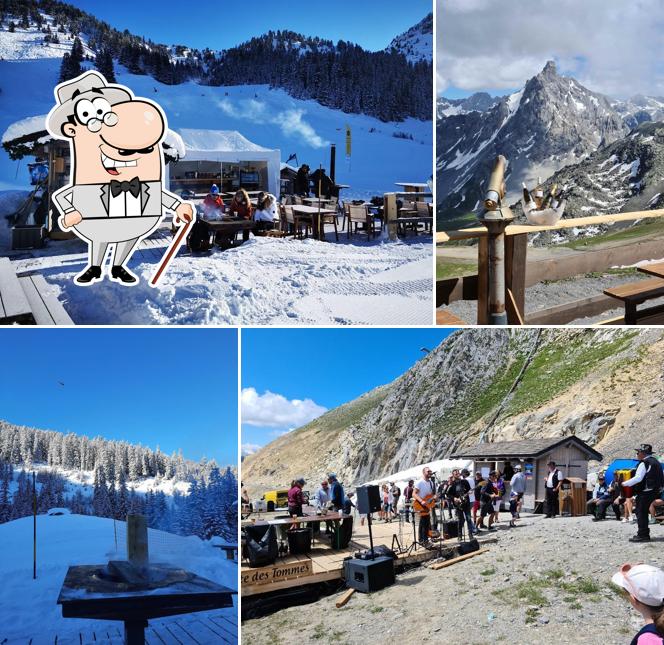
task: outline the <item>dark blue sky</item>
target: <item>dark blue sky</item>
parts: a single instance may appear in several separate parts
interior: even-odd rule
[[[283,396],[290,401],[294,399],[311,399],[318,405],[329,409],[351,400],[377,386],[388,383],[411,367],[424,355],[419,348],[433,349],[450,334],[451,330],[431,328],[411,328],[407,329],[246,329],[242,331],[242,388],[255,388],[260,396],[267,390]],[[254,427],[243,423],[241,444],[266,444],[289,427]]]
[[[72,4],[121,30],[127,29],[136,35],[143,36],[164,44],[182,44],[200,48],[222,49],[231,47],[270,30],[286,29],[311,36],[317,36],[335,41],[342,40],[354,42],[370,50],[384,49],[395,36],[407,30],[432,11],[432,0],[385,0],[375,1],[339,0],[323,3],[294,1],[256,0],[251,1],[201,0],[197,2],[117,0],[111,2],[99,0],[69,0]]]
[[[222,465],[237,463],[237,332],[232,329],[66,329],[0,329],[0,418],[21,425],[138,443],[170,453],[181,449],[185,458],[197,460],[204,456],[215,459]]]

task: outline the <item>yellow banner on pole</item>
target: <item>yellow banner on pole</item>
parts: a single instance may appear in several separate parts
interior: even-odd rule
[[[346,125],[346,156],[350,157],[351,156],[352,148],[352,134],[351,129],[349,125]]]

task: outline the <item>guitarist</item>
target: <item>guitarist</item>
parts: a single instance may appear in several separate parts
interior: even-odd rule
[[[452,473],[452,482],[448,487],[446,493],[450,506],[456,510],[459,525],[458,538],[462,542],[464,520],[468,524],[469,537],[477,532],[471,517],[470,495],[471,487],[468,481],[462,477],[459,470],[455,469]]]
[[[414,502],[418,503],[419,508],[417,508],[419,515],[419,540],[420,544],[425,545],[429,540],[431,525],[431,520],[430,516],[431,510],[436,501],[435,484],[432,479],[432,470],[428,467],[424,467],[423,472],[423,478],[417,482],[414,488],[413,495]]]

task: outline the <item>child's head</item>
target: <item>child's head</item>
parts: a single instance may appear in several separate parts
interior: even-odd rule
[[[612,578],[612,582],[626,591],[633,607],[647,620],[653,620],[659,634],[664,636],[664,571],[654,566],[643,564],[624,564],[621,568]]]

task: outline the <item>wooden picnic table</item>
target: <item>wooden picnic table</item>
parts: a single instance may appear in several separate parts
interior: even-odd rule
[[[651,276],[662,278],[664,279],[664,262],[659,263],[642,266],[637,267],[638,271]]]
[[[319,203],[324,204],[329,203],[333,203],[333,200],[330,198],[306,197],[308,198],[303,198],[303,202],[306,202],[311,204],[312,205],[318,205]]]
[[[293,205],[293,212],[310,216],[312,220],[312,230],[314,239],[325,241],[325,230],[320,228],[319,217],[321,215],[336,215],[336,210],[326,209],[312,206],[300,205]]]
[[[202,217],[201,220],[206,223],[215,234],[215,241],[219,239],[225,240],[229,246],[234,245],[236,233],[243,231],[243,241],[247,241],[249,233],[255,229],[256,223],[252,220],[241,218],[224,217],[219,220],[208,220]],[[223,248],[224,244],[219,245]]]
[[[82,618],[123,621],[125,628],[125,645],[143,645],[144,635],[149,619],[229,607],[233,606],[232,594],[237,593],[228,588],[184,570],[166,565],[151,565],[151,569],[163,577],[164,583],[146,581],[142,584],[132,584],[109,574],[105,565],[81,565],[69,567],[57,601],[61,605],[63,618]]]

